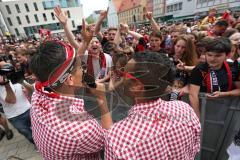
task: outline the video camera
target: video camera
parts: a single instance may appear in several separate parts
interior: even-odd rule
[[[9,62],[10,60],[10,63],[7,63],[3,65],[0,69],[0,76],[3,76],[5,82],[2,85],[8,82],[9,79],[13,84],[14,84],[19,82],[24,79],[24,71],[22,70],[16,70],[16,68],[15,68],[13,59],[11,55],[7,56],[5,55],[0,57],[0,62],[2,61]]]

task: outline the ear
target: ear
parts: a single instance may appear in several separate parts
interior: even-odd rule
[[[130,90],[134,97],[138,97],[141,96],[144,91],[144,85],[140,82],[133,82],[135,83],[130,86]]]
[[[66,85],[73,85],[74,84],[73,79],[72,73],[71,75],[70,73],[64,83]]]

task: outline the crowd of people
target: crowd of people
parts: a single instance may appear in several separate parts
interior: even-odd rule
[[[109,27],[101,30],[101,26],[109,11],[102,11],[96,24],[87,24],[83,19],[81,33],[73,34],[69,27],[68,14],[58,6],[53,10],[64,30],[64,36],[47,34],[41,34],[41,39],[31,38],[19,41],[13,38],[1,39],[0,58],[0,100],[4,113],[0,118],[0,123],[3,127],[0,131],[1,140],[6,133],[7,139],[11,139],[14,135],[8,126],[6,119],[37,148],[45,159],[161,159],[193,159],[200,150],[200,133],[201,135],[199,92],[206,92],[206,97],[212,99],[221,97],[240,96],[240,18],[232,15],[229,11],[225,11],[220,17],[215,17],[216,9],[211,9],[208,15],[202,21],[198,20],[193,22],[177,23],[169,25],[156,23],[151,13],[144,9],[145,17],[150,21],[150,26],[144,26],[131,28],[126,24],[121,22],[118,28]],[[126,105],[129,110],[127,115],[123,118],[115,120],[114,115],[109,108],[106,93],[117,92],[117,98],[126,101]],[[99,118],[87,111],[88,105],[98,106]],[[189,96],[190,104],[186,103],[180,100],[184,96]],[[10,72],[11,67],[15,68]],[[86,97],[91,97],[87,101]]]

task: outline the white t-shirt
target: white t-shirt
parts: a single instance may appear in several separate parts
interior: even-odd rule
[[[20,115],[27,111],[30,107],[31,106],[28,100],[23,91],[22,85],[18,83],[16,84],[12,84],[10,81],[10,85],[12,89],[15,94],[16,98],[16,103],[14,104],[10,104],[6,102],[5,103],[6,94],[7,94],[5,86],[1,85],[0,86],[0,103],[2,104],[5,116],[9,119]]]
[[[187,27],[187,33],[191,33],[191,28],[189,27]]]
[[[93,56],[93,64],[92,62],[93,66],[95,80],[99,79],[99,78],[101,75],[101,70],[99,62],[99,59],[98,58],[94,58]],[[104,54],[106,62],[106,67],[105,76],[107,76],[107,75],[110,70],[112,66],[112,57],[109,55],[105,53]],[[83,60],[87,65],[88,52],[86,51],[83,58]]]

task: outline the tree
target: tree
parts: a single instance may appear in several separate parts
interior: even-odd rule
[[[90,16],[86,18],[86,22],[89,24],[95,23],[94,22],[94,20],[91,14]]]

